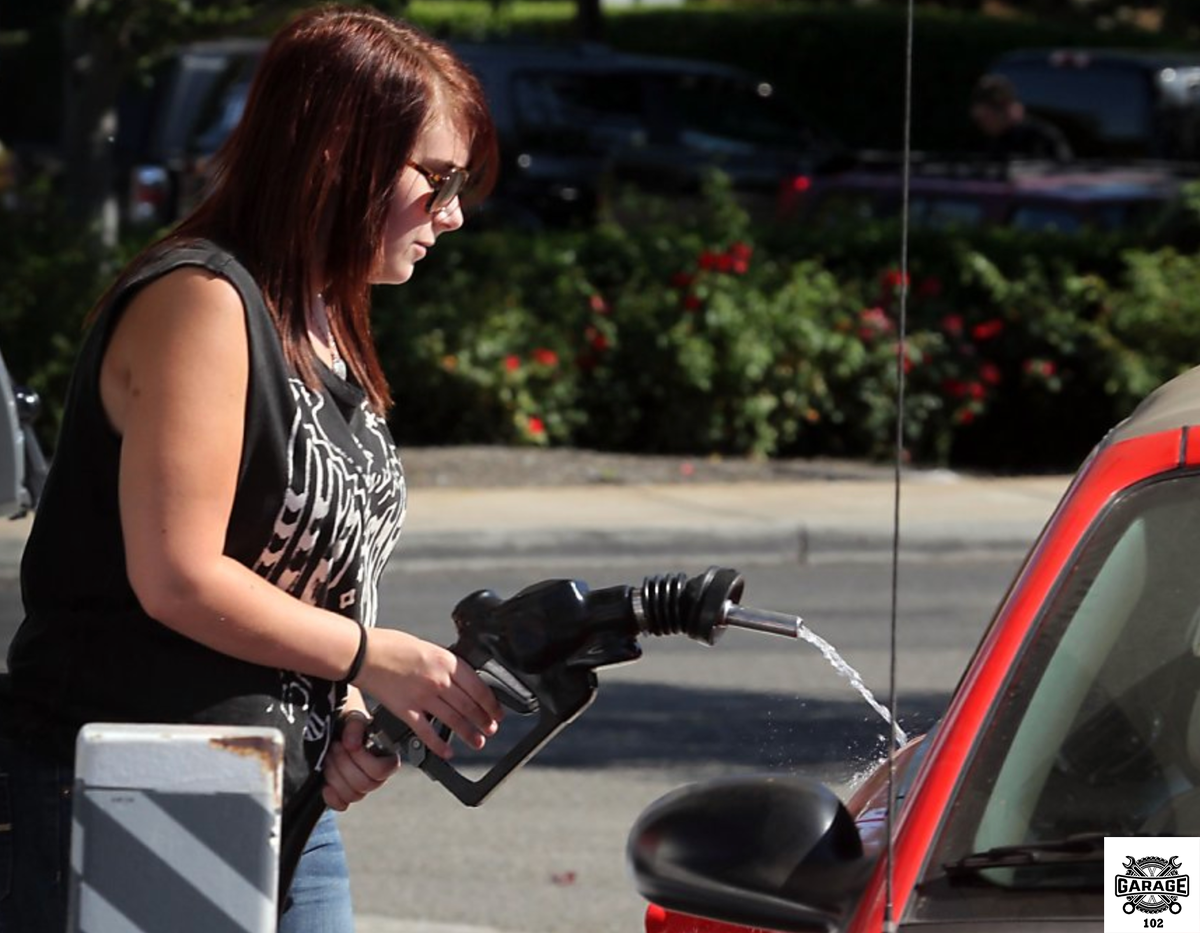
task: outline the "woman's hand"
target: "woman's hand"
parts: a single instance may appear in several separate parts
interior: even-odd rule
[[[451,745],[430,725],[429,717],[436,718],[467,744],[476,749],[482,748],[487,738],[496,733],[503,714],[498,700],[469,664],[447,649],[397,630],[374,628],[370,630],[364,665],[355,685],[375,698],[411,728],[432,753],[443,758],[452,757]]]
[[[330,746],[323,767],[325,782],[322,795],[326,805],[334,810],[343,811],[382,785],[399,767],[399,760],[395,756],[379,757],[367,750],[363,745],[369,718],[364,712],[356,709],[343,715],[341,737]]]

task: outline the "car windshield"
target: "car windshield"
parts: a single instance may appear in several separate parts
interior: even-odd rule
[[[1012,890],[1046,892],[1073,902],[1059,907],[1093,915],[1101,909],[1099,898],[1074,901],[1101,883],[1101,863],[1093,847],[1071,844],[1089,835],[1200,834],[1200,575],[1194,566],[1200,549],[1200,474],[1153,482],[1128,492],[1110,504],[1064,574],[1037,624],[975,749],[924,875],[916,910],[925,918],[958,916],[963,903],[971,900],[971,916],[986,915],[989,900],[1012,916]],[[1014,846],[1018,855],[1055,850],[1055,859],[1012,859]],[[962,883],[963,866],[976,868],[969,883]],[[1044,911],[1035,894],[1031,909]]]
[[[1022,100],[1028,108],[1050,120],[1065,132],[1080,155],[1092,155],[1094,150],[1116,147],[1116,151],[1138,150],[1150,132],[1153,119],[1153,100],[1148,77],[1133,69],[1095,65],[1086,68],[1058,67],[1049,63],[1031,62],[1006,64],[1001,70],[1015,85]]]

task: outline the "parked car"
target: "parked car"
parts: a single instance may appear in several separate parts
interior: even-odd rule
[[[913,226],[932,228],[999,226],[1028,230],[1073,232],[1086,228],[1101,230],[1128,230],[1142,228],[1160,219],[1178,201],[1185,176],[1172,169],[1156,166],[1049,165],[1044,163],[959,161],[916,164],[909,178],[909,215]],[[780,200],[780,216],[796,222],[823,225],[900,216],[904,178],[896,165],[865,165],[806,179],[799,186],[786,190]]]
[[[630,835],[629,854],[638,890],[652,902],[645,922],[648,933],[735,933],[810,930],[874,933],[884,928],[885,901],[898,930],[1100,931],[1109,899],[1127,916],[1144,907],[1121,900],[1104,868],[1104,837],[1200,836],[1200,576],[1194,569],[1200,542],[1200,368],[1167,383],[1103,439],[1078,472],[1032,549],[985,634],[939,724],[894,757],[895,806],[891,806],[886,766],[879,769],[844,802],[817,782],[794,776],[733,777],[677,789],[645,810]],[[1138,929],[1171,906],[1161,899],[1131,921]]]
[[[13,382],[2,357],[0,357],[0,517],[20,517],[36,505],[47,471],[47,464],[32,426],[40,409],[40,401],[36,393]]]
[[[1085,158],[1200,160],[1200,54],[1173,51],[1081,48],[1073,49],[1025,49],[1007,53],[994,62],[989,70],[1009,78],[1029,111],[1055,124],[1065,133],[1076,155]]]
[[[510,218],[523,217],[534,223],[587,219],[613,186],[630,185],[666,197],[681,198],[697,193],[706,172],[716,167],[728,175],[735,191],[750,209],[772,212],[780,184],[799,175],[808,176],[838,149],[837,143],[806,119],[794,102],[782,100],[767,80],[741,70],[709,62],[628,54],[598,45],[549,46],[502,43],[463,43],[455,48],[483,82],[500,138],[503,161],[498,187],[486,210]]]
[[[624,54],[603,46],[506,43],[461,43],[454,48],[481,79],[498,128],[502,162],[497,190],[483,209],[483,219],[536,226],[591,218],[606,189],[626,183],[669,197],[685,196],[697,192],[705,172],[714,167],[724,170],[749,206],[772,210],[781,180],[808,173],[837,145],[816,130],[762,78],[714,63]],[[172,57],[150,89],[131,98],[123,110],[121,160],[126,185],[125,216],[129,222],[158,225],[173,221],[193,203],[203,188],[208,162],[241,116],[250,80],[265,43],[257,40],[229,40],[184,46]]]
[[[145,83],[126,88],[119,103],[115,157],[116,161],[122,222],[128,225],[158,227],[176,220],[194,201],[204,184],[206,162],[240,118],[245,90],[265,46],[264,40],[238,38],[199,42],[184,46],[171,55]]]

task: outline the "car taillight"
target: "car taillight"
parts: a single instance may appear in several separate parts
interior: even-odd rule
[[[139,166],[132,171],[128,202],[128,217],[135,224],[162,223],[169,194],[170,182],[168,172],[160,166]]]
[[[645,915],[645,929],[646,933],[665,933],[667,921],[667,913],[663,908],[655,904],[650,904],[647,909]]]
[[[790,178],[786,178],[781,182],[777,205],[778,215],[781,219],[785,219],[793,215],[798,208],[804,194],[809,191],[812,185],[812,178],[806,175],[797,175]]]

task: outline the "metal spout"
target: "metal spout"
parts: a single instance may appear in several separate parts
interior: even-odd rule
[[[725,601],[723,613],[725,625],[795,638],[799,637],[803,624],[801,617],[783,613],[746,607],[730,601]]]

